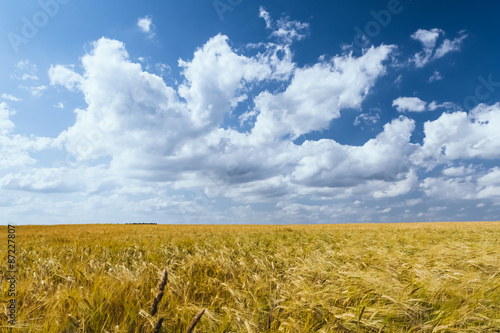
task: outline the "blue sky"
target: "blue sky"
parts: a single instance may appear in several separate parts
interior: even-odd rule
[[[272,1],[254,2],[243,0],[191,1],[92,1],[66,0],[8,1],[0,3],[0,192],[0,207],[5,223],[32,224],[134,222],[181,223],[331,223],[497,220],[500,212],[500,49],[497,39],[499,3],[491,1],[479,6],[463,2],[409,1]]]

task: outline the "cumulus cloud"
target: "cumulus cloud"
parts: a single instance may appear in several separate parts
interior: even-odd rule
[[[476,186],[472,180],[472,177],[461,177],[457,178],[425,178],[420,185],[421,188],[425,193],[428,196],[442,200],[468,200],[475,199]]]
[[[150,16],[146,16],[142,18],[138,18],[137,25],[142,32],[147,34],[149,38],[155,37],[154,36],[154,29],[155,27]]]
[[[481,177],[477,181],[479,188],[479,190],[477,194],[477,198],[493,198],[500,199],[500,167],[493,167],[489,173]]]
[[[412,170],[406,174],[406,178],[391,184],[385,189],[374,193],[374,197],[377,198],[394,197],[409,193],[409,192],[417,187],[418,183],[418,178],[415,171]]]
[[[112,181],[112,176],[107,168],[102,165],[91,167],[81,166],[74,168],[66,167],[40,168],[28,170],[25,172],[10,173],[0,178],[0,187],[5,189],[20,190],[28,192],[55,193],[66,193],[77,192],[90,193],[108,182],[108,186]]]
[[[438,72],[440,71],[434,71],[434,73],[429,77],[428,82],[432,83],[433,82],[438,81],[443,79],[442,75]]]
[[[32,154],[46,149],[52,146],[52,139],[43,137],[33,137],[29,138],[19,135],[6,134],[4,130],[0,135],[0,170],[8,170],[14,168],[22,168],[29,165],[33,165],[38,161],[30,155]]]
[[[424,130],[425,138],[422,146],[413,158],[416,163],[430,167],[453,160],[480,158],[487,159],[500,158],[500,133],[497,128],[500,128],[500,102],[489,106],[484,104],[480,104],[469,113],[463,112],[443,113],[436,121],[429,121],[424,124]]]
[[[273,28],[272,27],[272,21],[269,12],[268,12],[263,8],[265,7],[260,6],[259,11],[259,17],[264,19],[266,24],[266,28],[269,29]]]
[[[230,102],[238,91],[242,89],[245,82],[259,81],[269,78],[273,72],[269,64],[265,61],[236,54],[228,44],[228,38],[220,34],[210,39],[201,49],[196,51],[191,62],[179,60],[179,66],[183,68],[182,74],[185,78],[185,82],[179,86],[179,95],[187,101],[187,106],[192,115],[192,121],[199,126],[218,126],[230,109]]]
[[[446,39],[443,42],[436,50],[435,54],[434,55],[434,59],[438,59],[444,56],[448,53],[455,51],[459,51],[463,42],[467,36],[467,35],[462,32],[460,37],[458,37],[452,40]]]
[[[33,137],[28,138],[24,136],[12,133],[15,127],[14,123],[10,118],[10,116],[15,114],[16,111],[12,109],[4,102],[0,102],[0,170],[6,170],[15,167],[22,167],[26,165],[34,164],[36,160],[30,156],[30,152],[38,152],[48,147],[52,144],[52,140],[48,138],[38,137]]]
[[[414,112],[423,112],[427,110],[427,103],[423,101],[417,97],[400,97],[393,101],[392,106],[396,108],[398,112],[407,112],[405,111]]]
[[[312,67],[297,68],[286,45],[260,45],[262,51],[251,57],[236,53],[230,46],[227,36],[217,35],[196,51],[192,59],[178,61],[185,80],[176,90],[166,85],[162,78],[144,71],[140,64],[131,61],[123,43],[104,38],[95,42],[91,51],[82,58],[83,74],[78,74],[72,66],[53,66],[50,70],[51,83],[82,91],[88,104],[87,109],[77,109],[76,123],[58,136],[57,141],[82,162],[108,156],[112,158],[108,168],[125,179],[145,179],[157,182],[169,182],[171,187],[181,190],[201,187],[207,196],[228,196],[234,200],[258,201],[289,196],[292,192],[306,193],[308,188],[330,187],[341,193],[346,186],[368,187],[372,197],[381,198],[404,194],[414,188],[414,175],[403,158],[415,149],[409,142],[414,125],[409,119],[401,118],[384,127],[384,132],[361,147],[341,145],[332,140],[308,141],[301,145],[293,144],[293,138],[325,127],[333,119],[339,117],[342,109],[359,107],[378,78],[385,74],[385,64],[394,46],[372,47],[361,56],[341,55],[322,60]],[[248,132],[220,128],[224,119],[244,98],[253,98],[255,108],[242,116],[242,122],[255,117],[254,127]],[[248,96],[245,92],[248,86],[266,79],[288,84],[282,92],[265,91],[255,96]]]
[[[433,111],[437,110],[438,109],[444,109],[442,108],[449,110],[457,109],[458,107],[458,106],[451,102],[446,102],[439,104],[435,101],[433,101],[427,105],[428,110]]]
[[[38,69],[36,65],[32,63],[28,60],[22,60],[17,64],[17,68],[11,76],[13,78],[23,82],[18,87],[29,92],[32,96],[37,97],[41,97],[45,91],[48,87],[40,83],[37,75]]]
[[[14,114],[15,112],[9,108],[9,106],[4,102],[0,102],[0,133],[3,134],[7,133],[9,131],[14,127],[14,123],[9,119],[9,116]]]
[[[407,177],[410,170],[410,165],[404,157],[412,153],[416,147],[409,142],[414,126],[414,122],[408,118],[402,117],[384,126],[384,131],[360,147],[341,145],[332,140],[307,141],[301,146],[304,156],[299,161],[298,165],[291,174],[291,180],[296,183],[317,187],[334,187],[343,188],[356,186],[371,181],[379,181],[378,185],[385,187],[376,191],[376,197],[389,196],[399,190],[403,193],[413,185],[414,176]],[[408,186],[403,183],[395,184],[396,188],[391,188],[393,182],[401,182],[401,177],[408,178]],[[387,184],[389,188],[385,188]]]
[[[442,173],[444,176],[451,177],[457,177],[466,175],[474,173],[474,169],[470,167],[459,166],[457,167],[450,167],[443,170],[442,169]]]
[[[500,168],[484,170],[466,160],[474,158],[498,158],[500,105],[480,105],[469,114],[460,112],[446,113],[425,124],[423,144],[411,142],[416,122],[403,116],[386,123],[382,130],[358,145],[342,144],[330,138],[312,139],[345,112],[359,111],[353,125],[378,123],[382,118],[377,110],[363,111],[363,104],[378,81],[390,67],[395,46],[383,45],[366,49],[358,57],[350,53],[319,57],[315,63],[303,67],[294,62],[290,44],[306,37],[309,25],[285,18],[274,21],[262,6],[259,13],[275,42],[251,44],[235,49],[227,36],[220,34],[209,39],[195,51],[191,58],[178,60],[181,79],[178,85],[170,86],[161,76],[171,68],[164,64],[148,67],[143,60],[135,61],[130,58],[124,43],[106,37],[95,41],[78,66],[54,64],[49,69],[50,84],[82,93],[86,104],[75,110],[76,121],[54,139],[13,135],[14,125],[10,118],[14,111],[5,103],[0,103],[0,156],[9,156],[0,161],[0,187],[14,193],[18,190],[26,196],[11,199],[12,207],[24,206],[27,199],[42,207],[57,207],[55,214],[67,218],[66,213],[101,210],[119,211],[112,219],[137,219],[155,212],[176,222],[199,222],[196,217],[209,216],[212,222],[256,222],[303,222],[305,217],[322,222],[355,217],[357,221],[377,221],[385,214],[397,214],[424,201],[416,195],[423,193],[432,198],[499,200]],[[459,47],[461,42],[437,43],[444,33],[438,29],[416,32],[413,37],[425,47],[415,62],[422,65]],[[451,103],[426,102],[416,97],[400,97],[392,102],[398,112],[419,112],[455,108]],[[31,153],[55,147],[68,157],[58,165],[35,168],[36,160]],[[66,202],[40,198],[43,193],[65,193]],[[150,22],[137,23],[144,33],[151,33],[154,26],[147,16]],[[254,203],[274,207],[264,213],[252,209]],[[421,168],[441,167],[431,176],[420,174]],[[232,207],[224,211],[215,202],[221,198]],[[390,204],[394,198],[401,199],[399,206]],[[470,191],[470,197],[456,191]]]
[[[460,36],[452,40],[446,39],[437,47],[437,42],[440,36],[444,36],[445,32],[440,29],[434,28],[430,30],[420,29],[410,36],[411,38],[418,41],[422,44],[423,48],[421,52],[415,54],[411,60],[415,65],[417,67],[423,67],[430,62],[440,58],[453,51],[459,51],[463,42],[467,37],[464,31],[460,31]]]
[[[140,65],[131,62],[122,42],[103,38],[93,44],[93,50],[82,58],[82,65],[85,72],[84,76],[73,72],[69,67],[56,66],[51,68],[51,80],[53,84],[61,84],[70,89],[78,89],[83,92],[88,103],[87,110],[76,109],[77,119],[74,125],[59,135],[58,141],[64,143],[68,151],[82,160],[95,158],[108,155],[112,156],[123,146],[130,147],[123,154],[142,146],[146,147],[155,146],[162,147],[167,151],[176,144],[172,136],[185,127],[181,116],[186,109],[177,106],[178,98],[172,88],[167,87],[161,78],[153,74],[143,72]],[[155,133],[166,133],[154,138]]]
[[[355,119],[353,124],[356,126],[360,126],[362,124],[368,125],[372,125],[378,123],[380,120],[380,109],[374,109],[370,111],[375,111],[377,112],[363,113],[358,115]]]
[[[266,26],[267,29],[272,30],[271,36],[275,37],[279,40],[287,44],[291,44],[295,40],[302,40],[308,35],[309,31],[309,24],[300,22],[295,20],[291,20],[287,17],[281,18],[274,22],[271,17],[269,13],[261,6],[259,9],[259,16],[265,20]]]
[[[437,40],[441,34],[444,34],[444,31],[440,29],[435,28],[430,30],[420,29],[410,36],[413,39],[421,42],[423,46],[423,51],[416,54],[413,59],[417,67],[422,67],[428,63],[431,60],[433,52],[435,48]]]
[[[446,102],[439,104],[435,101],[428,103],[416,97],[400,97],[393,101],[392,106],[396,108],[398,112],[417,112],[434,111],[438,109],[455,109],[456,105],[450,102]]]
[[[272,140],[289,134],[294,138],[309,132],[326,128],[331,120],[339,117],[341,108],[358,108],[375,83],[376,79],[385,74],[384,62],[394,47],[383,45],[377,48],[372,47],[364,54],[357,58],[350,55],[337,56],[328,61],[319,62],[312,67],[297,69],[290,84],[284,92],[274,95],[266,91],[261,93],[255,100],[256,108],[259,112],[252,134],[260,140]]]
[[[50,84],[53,85],[64,85],[69,91],[74,91],[83,80],[82,76],[74,72],[74,66],[69,66],[57,65],[55,66],[51,66],[49,70]]]
[[[16,67],[18,67],[17,68],[11,76],[13,78],[22,81],[38,81],[39,79],[37,75],[38,70],[37,66],[28,60],[27,59],[25,60],[19,61]]]
[[[500,198],[500,168],[495,167],[490,169],[485,173],[472,174],[466,171],[462,174],[459,170],[453,170],[447,173],[446,177],[431,177],[424,179],[420,186],[426,195],[435,198],[457,200],[492,200],[497,203]]]

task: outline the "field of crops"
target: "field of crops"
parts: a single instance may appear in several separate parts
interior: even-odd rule
[[[295,226],[219,226],[116,225],[16,226],[17,284],[17,328],[14,332],[152,332],[159,319],[164,317],[160,332],[185,332],[194,315],[206,309],[194,331],[206,332],[500,332],[500,222],[476,223],[384,224],[363,224]],[[156,314],[151,316],[151,306],[164,270],[168,271],[168,280]],[[1,331],[8,331],[7,313],[8,283],[2,279]],[[2,277],[7,270],[7,246],[1,246]],[[7,226],[1,226],[0,238],[7,244]]]

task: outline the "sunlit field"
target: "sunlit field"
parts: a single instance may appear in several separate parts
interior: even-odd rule
[[[362,224],[295,226],[222,226],[110,225],[19,226],[16,230],[18,272],[17,297],[17,332],[152,332],[160,318],[164,318],[160,332],[185,332],[195,315],[206,309],[194,331],[203,332],[500,332],[500,222],[476,223]],[[164,270],[168,271],[168,280],[156,314],[151,316],[150,309]],[[8,331],[7,315],[8,283],[2,282],[2,331]],[[7,247],[1,246],[2,270],[7,271]],[[7,226],[1,226],[1,237],[7,245]]]

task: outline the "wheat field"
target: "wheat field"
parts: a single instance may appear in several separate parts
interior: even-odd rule
[[[17,325],[13,328],[7,324],[7,284],[2,280],[2,311],[0,324],[3,331],[24,332],[152,332],[159,319],[164,318],[159,332],[185,332],[194,316],[205,310],[194,332],[500,332],[500,222],[462,223],[365,224],[272,226],[252,225],[197,226],[153,225],[92,225],[16,226],[18,276],[17,291]],[[150,311],[164,270],[168,271],[168,280],[154,316]],[[7,269],[7,247],[2,245],[2,277]],[[0,236],[7,245],[7,226],[1,226]]]

